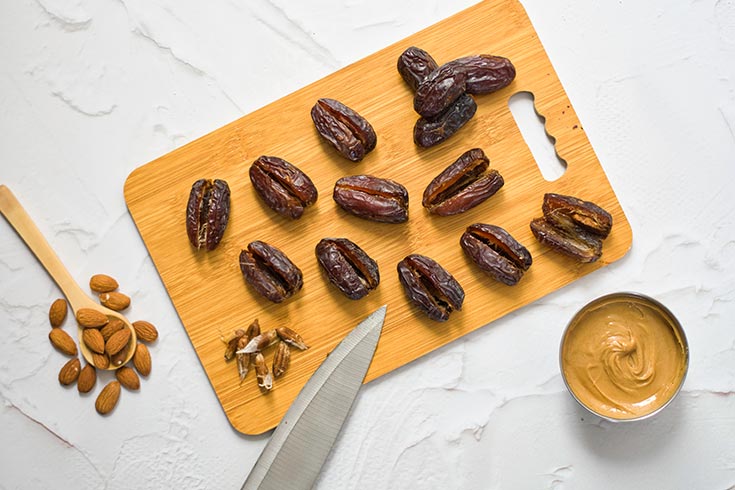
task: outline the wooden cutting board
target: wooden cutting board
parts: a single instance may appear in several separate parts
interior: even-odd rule
[[[257,435],[275,426],[314,370],[351,328],[381,305],[388,304],[387,318],[367,382],[399,367],[624,256],[631,244],[631,228],[523,7],[516,0],[494,0],[478,4],[355,63],[135,170],[126,181],[124,194],[131,213],[227,417],[238,431]],[[437,147],[420,150],[411,139],[416,116],[412,109],[412,93],[397,73],[396,62],[402,51],[413,44],[427,50],[440,63],[469,54],[487,53],[509,57],[518,69],[516,81],[500,92],[476,97],[478,113],[457,135]],[[569,194],[598,203],[612,214],[615,222],[600,261],[583,266],[536,243],[528,223],[541,214],[542,197],[547,191]],[[494,197],[468,212],[451,217],[430,216],[420,205],[422,193],[429,181],[467,149],[481,146],[507,183]],[[235,362],[225,363],[223,337],[257,319],[265,330],[285,325],[299,332],[312,348],[293,352],[291,367],[267,395],[257,387],[253,371],[241,386]],[[408,302],[397,278],[396,264],[410,252],[432,256],[458,279],[466,293],[465,306],[445,323],[432,322]],[[274,213],[258,199],[246,173],[250,164],[261,154],[279,156],[297,165],[312,178],[321,196],[300,220],[290,221]],[[503,226],[530,250],[535,262],[516,287],[501,285],[479,271],[463,254],[458,241],[466,226],[479,221]],[[410,199],[410,218],[404,225],[373,223],[349,215],[337,207],[330,196],[336,180],[344,175],[367,173],[396,180],[408,188]],[[322,237],[349,237],[380,263],[381,285],[362,301],[350,301],[328,283],[318,267],[313,248]],[[370,120],[378,135],[378,147],[357,165],[343,159],[317,136],[310,118],[310,109],[320,96],[338,99]],[[252,240],[264,240],[282,249],[304,272],[304,287],[296,296],[278,305],[259,297],[244,281],[237,262],[240,252]],[[232,191],[231,218],[222,243],[214,252],[197,252],[189,245],[185,230],[185,208],[192,183],[199,178],[226,179]],[[522,90],[533,93],[537,111],[546,118],[546,131],[555,138],[558,155],[568,163],[566,173],[554,182],[545,181],[507,108],[510,96]],[[271,362],[272,350],[265,357]]]

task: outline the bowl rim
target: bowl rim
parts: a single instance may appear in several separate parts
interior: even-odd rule
[[[678,319],[669,308],[655,298],[642,293],[631,291],[619,291],[602,295],[591,300],[584,305],[571,317],[562,334],[559,349],[559,367],[562,378],[567,390],[578,404],[594,415],[608,421],[616,423],[633,422],[650,418],[662,411],[678,396],[683,386],[688,373],[690,356],[688,340],[683,327]],[[666,402],[651,412],[632,418],[615,418],[598,412],[588,406],[579,399],[570,386],[565,373],[563,357],[565,343],[571,327],[580,316],[594,306],[608,300],[616,298],[631,298],[652,304],[661,310],[668,318],[672,327],[678,332],[684,354],[684,363],[682,375],[679,384]]]

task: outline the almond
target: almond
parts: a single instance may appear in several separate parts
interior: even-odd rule
[[[98,396],[95,403],[95,407],[98,413],[102,414],[106,414],[113,410],[119,400],[121,388],[119,381],[110,381],[102,390]]]
[[[129,297],[123,293],[117,292],[111,292],[107,293],[100,294],[99,298],[102,305],[113,310],[118,311],[123,310],[129,306],[131,301]]]
[[[150,353],[146,345],[140,343],[136,345],[136,350],[133,357],[133,364],[138,372],[143,376],[147,376],[150,374],[152,365]]]
[[[99,293],[104,293],[111,292],[117,289],[119,285],[117,281],[113,278],[107,275],[101,274],[96,274],[91,277],[89,284],[92,291]]]
[[[87,393],[92,390],[92,389],[96,383],[97,376],[96,375],[96,370],[94,366],[90,364],[86,364],[79,374],[77,382],[77,386],[79,393]]]
[[[99,330],[93,328],[89,328],[84,330],[82,334],[82,340],[87,347],[92,351],[99,354],[103,354],[105,351],[105,342],[103,337]]]
[[[61,384],[65,386],[69,385],[75,382],[78,378],[80,374],[81,366],[79,359],[75,357],[75,358],[69,360],[61,369],[58,376],[58,379]]]
[[[127,360],[129,350],[126,346],[117,353],[111,356],[110,357],[110,365],[116,368],[124,364]]]
[[[75,342],[70,335],[63,330],[58,328],[54,328],[49,333],[49,339],[53,346],[61,352],[67,355],[73,356],[77,356],[77,347]]]
[[[100,331],[103,337],[105,342],[116,332],[126,327],[123,321],[117,318],[110,318],[108,324],[102,327]]]
[[[110,359],[106,354],[102,354],[92,353],[93,363],[96,368],[103,369],[107,369],[110,364]]]
[[[150,343],[155,341],[158,336],[158,332],[154,325],[146,321],[139,320],[132,323],[138,339],[144,342]]]
[[[129,328],[124,328],[116,332],[109,338],[105,345],[105,351],[108,355],[112,356],[116,354],[122,350],[127,344],[130,338],[131,334]]]
[[[107,324],[109,320],[105,314],[95,309],[89,308],[80,308],[76,313],[77,322],[84,328],[96,328],[101,327]]]
[[[49,319],[51,326],[55,328],[61,326],[66,317],[67,313],[67,303],[65,299],[59,298],[54,301],[51,306],[49,310]]]
[[[131,368],[127,366],[124,366],[115,371],[115,375],[120,384],[129,390],[138,390],[140,387],[140,380],[138,376],[135,371]]]

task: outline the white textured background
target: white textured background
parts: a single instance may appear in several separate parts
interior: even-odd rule
[[[735,489],[735,19],[735,0],[618,1],[522,0],[633,226],[633,249],[624,259],[366,386],[317,485],[319,489],[726,489]],[[94,413],[94,393],[84,397],[57,384],[57,372],[65,360],[47,342],[47,307],[60,293],[4,219],[0,227],[0,488],[215,489],[239,488],[269,436],[245,437],[230,428],[125,207],[121,185],[134,168],[474,3],[470,0],[347,0],[343,2],[267,0],[1,0],[0,5],[0,183],[9,184],[79,282],[100,271],[114,275],[134,300],[129,317],[152,320],[162,335],[152,347],[153,371],[138,393],[125,392],[111,417]],[[658,416],[636,424],[614,425],[587,415],[566,392],[558,372],[557,346],[566,321],[588,299],[616,290],[634,290],[653,295],[669,306],[684,324],[692,350],[689,375],[679,399]]]

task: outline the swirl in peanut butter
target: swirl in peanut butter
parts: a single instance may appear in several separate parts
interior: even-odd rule
[[[577,399],[598,414],[616,419],[628,419],[641,417],[655,411],[666,403],[678,390],[686,371],[687,355],[680,332],[668,314],[655,305],[635,296],[606,298],[577,315],[567,331],[562,348],[562,366],[567,383]]]

